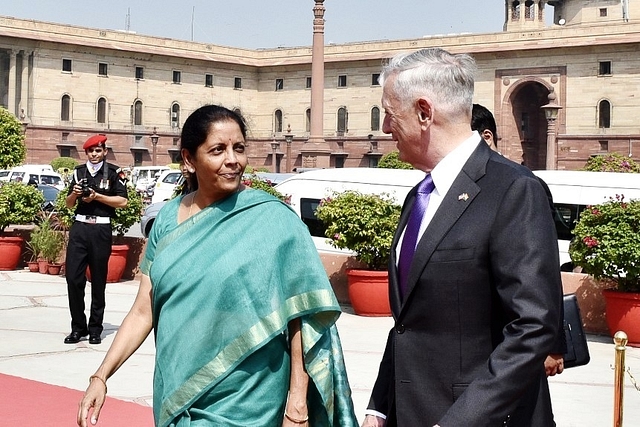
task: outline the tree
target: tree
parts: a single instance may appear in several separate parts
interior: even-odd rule
[[[52,160],[50,164],[55,171],[60,172],[60,170],[67,169],[68,171],[72,171],[78,165],[78,161],[70,157],[57,157]]]
[[[399,160],[399,151],[394,151],[382,156],[378,164],[378,168],[399,169],[413,169],[413,167],[408,163]]]
[[[5,108],[0,107],[0,169],[9,169],[23,163],[26,157],[26,147],[24,143],[24,134],[21,122]]]

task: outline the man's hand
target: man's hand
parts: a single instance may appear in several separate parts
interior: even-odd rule
[[[383,419],[374,415],[366,415],[365,419],[362,425],[362,427],[384,427],[387,421]]]
[[[545,371],[547,376],[553,376],[557,374],[561,374],[564,369],[564,364],[563,355],[559,354],[551,354],[547,356],[544,362]]]

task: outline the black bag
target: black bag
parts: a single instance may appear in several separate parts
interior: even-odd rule
[[[563,296],[564,312],[564,329],[566,338],[567,352],[564,356],[564,367],[568,368],[585,365],[589,363],[590,359],[586,336],[583,330],[583,326],[579,308],[575,294],[568,294]]]

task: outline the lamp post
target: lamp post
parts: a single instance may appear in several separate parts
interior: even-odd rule
[[[546,170],[553,170],[557,169],[556,146],[556,124],[559,111],[562,107],[556,103],[556,96],[553,88],[552,87],[548,96],[549,103],[540,107],[544,111],[547,122],[547,143],[546,166]]]
[[[272,153],[272,155],[273,173],[277,173],[278,172],[277,167],[277,149],[279,148],[280,144],[280,143],[275,140],[275,136],[274,134],[274,138],[271,143]]]
[[[153,133],[150,138],[151,138],[152,146],[152,165],[156,167],[157,159],[157,145],[159,138],[159,137],[156,132],[156,128],[154,126]]]
[[[287,128],[287,132],[284,136],[286,144],[286,171],[287,173],[291,173],[292,169],[291,168],[291,144],[294,136],[291,132],[290,123]]]

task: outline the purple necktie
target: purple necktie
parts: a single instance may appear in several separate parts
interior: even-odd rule
[[[407,281],[410,268],[414,255],[421,223],[428,205],[431,193],[435,187],[431,175],[427,174],[425,178],[418,185],[417,192],[415,198],[405,230],[398,265],[398,274],[400,290],[400,294],[403,299],[408,287]]]

